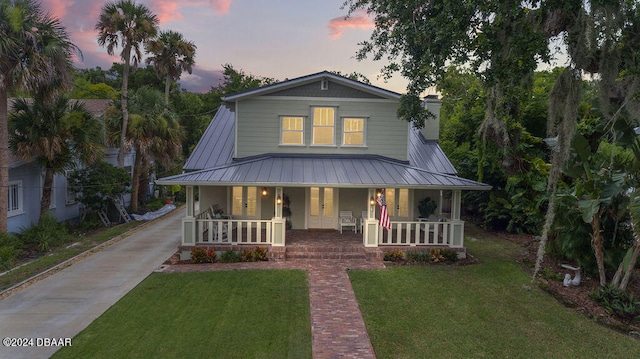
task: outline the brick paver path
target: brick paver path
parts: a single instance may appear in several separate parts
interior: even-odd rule
[[[296,261],[277,262],[214,264],[201,264],[171,265],[163,267],[160,271],[195,271],[246,269],[304,269],[308,272],[312,333],[312,351],[314,359],[335,358],[375,358],[375,354],[372,346],[353,290],[347,273],[348,269],[384,269],[383,262],[356,260],[294,260]]]

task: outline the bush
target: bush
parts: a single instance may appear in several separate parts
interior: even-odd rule
[[[447,262],[454,263],[457,261],[458,257],[458,253],[455,251],[451,249],[442,249],[441,251],[441,255],[444,257]]]
[[[253,262],[253,249],[249,248],[245,248],[241,253],[241,258],[242,262]]]
[[[191,251],[191,258],[194,264],[209,263],[214,263],[216,259],[217,254],[213,248],[206,249],[202,248],[196,248]]]
[[[231,250],[226,250],[228,251],[223,252],[219,261],[222,263],[233,263],[240,262],[242,259],[240,254],[236,252]]]
[[[384,259],[385,261],[389,261],[398,262],[403,260],[404,258],[404,253],[403,251],[399,249],[395,249],[395,250],[384,252]]]
[[[597,302],[601,306],[610,314],[627,323],[631,323],[640,321],[640,300],[636,299],[632,294],[629,294],[612,285],[608,285],[590,294],[590,298]]]
[[[266,248],[262,247],[256,247],[253,252],[253,260],[256,261],[267,261],[268,259],[267,253],[268,255],[268,253]]]
[[[246,262],[251,262],[266,261],[268,260],[267,253],[267,249],[262,247],[256,247],[254,248],[247,248],[242,251],[240,257],[241,257],[241,261]]]
[[[19,252],[17,248],[17,241],[14,235],[4,232],[0,234],[0,269],[9,269],[14,259],[18,256]]]
[[[48,252],[53,248],[67,243],[71,239],[67,228],[64,224],[58,223],[55,217],[50,214],[46,214],[42,219],[41,223],[37,224],[25,229],[19,234],[17,236],[20,242],[24,245],[35,249],[41,252]]]
[[[417,252],[419,251],[407,251],[406,253],[406,257],[408,262],[417,263],[429,263],[431,260],[431,256],[429,252],[423,251]]]

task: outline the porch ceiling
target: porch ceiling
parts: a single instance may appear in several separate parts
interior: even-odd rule
[[[156,183],[162,185],[191,185],[195,186],[208,185],[220,186],[235,185],[303,187],[313,186],[330,187],[374,188],[382,187],[478,190],[489,190],[492,186],[452,175],[430,172],[405,163],[378,156],[303,156],[268,154],[209,169],[158,179]]]

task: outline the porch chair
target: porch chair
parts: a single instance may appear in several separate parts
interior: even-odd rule
[[[343,227],[353,227],[353,231],[357,233],[357,219],[353,216],[352,211],[340,211],[339,214],[339,227],[341,235],[343,232]]]

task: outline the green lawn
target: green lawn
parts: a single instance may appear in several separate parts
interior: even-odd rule
[[[532,285],[530,278],[516,261],[518,246],[487,234],[473,235],[477,240],[467,239],[468,251],[480,259],[480,263],[464,266],[393,267],[385,271],[350,271],[350,275],[377,357],[383,358],[640,358],[640,342],[600,326],[557,301]],[[54,358],[288,358],[311,358],[311,338],[308,287],[305,271],[292,270],[243,270],[235,271],[153,274],[72,340],[74,346],[62,348]]]
[[[482,238],[475,242],[467,241],[470,252],[478,256],[482,263],[465,266],[394,267],[386,271],[351,271],[350,276],[377,358],[636,358],[640,357],[640,342],[600,326],[569,308],[565,307],[537,288],[531,288],[531,279],[513,259],[518,247],[506,241],[494,238]]]
[[[244,270],[238,271],[177,273],[156,273],[149,277],[73,339],[73,346],[63,348],[55,354],[56,358],[311,358],[311,331],[309,305],[308,284],[305,272],[296,270]]]

